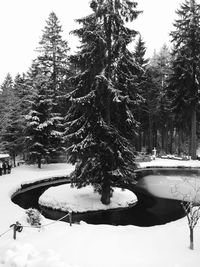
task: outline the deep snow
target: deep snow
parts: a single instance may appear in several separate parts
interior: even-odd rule
[[[123,226],[99,225],[90,225],[83,222],[79,225],[75,224],[71,228],[68,223],[62,222],[57,222],[44,227],[41,230],[25,227],[21,233],[17,233],[17,240],[14,241],[12,237],[12,231],[10,231],[0,237],[0,266],[5,267],[95,267],[189,267],[199,267],[200,261],[200,225],[198,224],[195,231],[195,251],[189,250],[189,232],[187,224],[187,218],[183,219],[163,225],[151,227]],[[23,166],[13,169],[11,174],[4,176],[0,176],[0,235],[9,229],[10,225],[18,221],[24,225],[27,225],[25,215],[25,211],[10,200],[11,194],[17,190],[22,183],[49,177],[62,176],[72,171],[74,167],[64,164],[57,164],[45,166],[40,170],[33,166]],[[161,165],[165,165],[175,164],[175,161],[164,160]],[[53,221],[43,218],[42,225]],[[161,160],[156,160],[150,163],[158,166]],[[195,164],[196,167],[200,166],[199,162],[190,161],[190,164]],[[185,162],[181,161],[182,165],[189,164],[189,161]]]

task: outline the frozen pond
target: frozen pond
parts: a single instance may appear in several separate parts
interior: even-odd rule
[[[197,168],[156,168],[154,169],[147,169],[143,171],[139,172],[138,176],[139,176],[137,187],[141,188],[154,196],[169,199],[173,199],[183,201],[193,201],[197,204],[200,204],[200,170]]]
[[[88,223],[93,224],[129,225],[146,226],[151,226],[155,225],[164,224],[168,222],[176,220],[184,216],[184,213],[180,204],[180,201],[172,199],[166,199],[158,196],[159,192],[165,192],[164,188],[167,188],[167,192],[170,192],[164,181],[165,180],[164,175],[162,178],[161,174],[155,175],[154,176],[146,175],[148,176],[139,179],[137,186],[132,186],[128,189],[133,191],[136,195],[138,199],[137,204],[133,207],[127,209],[106,211],[94,212],[83,213],[79,214],[73,214],[73,222],[78,222],[82,220]],[[53,219],[58,219],[62,217],[65,213],[61,211],[57,211],[38,206],[38,200],[41,194],[48,188],[52,186],[51,184],[35,188],[33,188],[29,191],[17,194],[13,199],[15,203],[26,209],[31,208],[29,207],[40,209],[45,217]],[[155,190],[155,195],[152,194]]]

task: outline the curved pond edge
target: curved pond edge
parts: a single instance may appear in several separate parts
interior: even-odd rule
[[[39,202],[39,198],[42,193],[47,190],[47,188],[54,186],[57,186],[71,183],[71,180],[69,176],[58,176],[60,177],[55,177],[47,178],[28,183],[21,184],[21,187],[16,190],[11,196],[11,200],[16,204],[20,205],[19,206],[24,206],[18,204],[15,200],[18,196],[29,191],[36,190],[34,189],[39,189],[37,194],[36,195],[38,206],[38,207],[42,207],[53,211],[63,212],[65,213],[69,211],[64,211],[60,209],[54,209],[50,207],[40,205]],[[85,214],[91,214],[100,212],[113,211],[118,211],[128,209],[134,207],[137,203],[137,201],[131,204],[130,203],[127,207],[123,207],[111,208],[106,210],[100,209],[102,210],[93,210],[95,211],[90,210],[83,212],[73,212],[73,213],[78,215]],[[134,193],[132,189],[131,188],[123,187],[119,187],[122,188],[127,189]]]
[[[137,187],[133,184],[131,185],[118,186],[129,190],[136,194],[138,201],[134,207],[130,208],[122,208],[120,212],[116,209],[113,211],[108,210],[101,212],[97,211],[87,212],[84,214],[78,213],[80,214],[73,213],[79,221],[84,221],[90,224],[100,224],[123,225],[127,225],[148,226],[159,225],[174,221],[181,218],[185,216],[184,212],[183,212],[179,201],[174,200],[170,200],[162,198],[157,198],[148,193],[147,191]],[[14,203],[25,209],[32,208],[36,208],[41,211],[44,216],[49,219],[57,220],[66,215],[66,212],[58,210],[49,209],[43,210],[42,209],[38,202],[38,200],[41,195],[48,187],[71,183],[71,179],[67,176],[63,176],[61,177],[56,177],[48,178],[41,180],[29,183],[22,184],[20,188],[16,192],[12,194],[11,199]],[[93,218],[95,214],[99,216],[94,220]],[[112,220],[116,220],[118,223],[112,223]],[[122,221],[119,222],[119,217],[121,217]],[[162,214],[164,210],[165,214]],[[127,219],[123,218],[127,216]],[[104,223],[104,217],[106,218]],[[62,220],[68,222],[68,220]],[[160,214],[162,217],[161,219]]]
[[[71,183],[71,178],[70,180],[69,176],[57,176],[59,177],[55,177],[47,178],[43,179],[28,183],[24,183],[20,185],[22,186],[16,190],[11,196],[11,200],[13,201],[13,198],[17,196],[19,194],[32,190],[37,188],[41,188],[42,186],[55,185],[55,186],[59,184]]]

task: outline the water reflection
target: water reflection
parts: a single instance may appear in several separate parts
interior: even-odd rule
[[[73,223],[84,221],[90,224],[99,224],[122,225],[150,226],[164,224],[168,222],[176,220],[183,217],[185,215],[179,201],[166,199],[156,198],[152,196],[148,196],[144,194],[140,194],[136,193],[139,200],[137,204],[133,207],[119,210],[101,211],[82,213],[73,213]],[[62,211],[56,211],[48,208],[40,207],[44,216],[48,218],[54,219],[58,219],[65,215],[66,213]],[[65,221],[69,222],[67,217]]]

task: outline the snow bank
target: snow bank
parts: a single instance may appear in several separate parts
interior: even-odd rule
[[[59,256],[58,255],[58,254],[51,250],[38,251],[38,249],[37,249],[29,243],[25,243],[17,242],[16,240],[16,242],[10,245],[8,249],[4,252],[3,256],[0,262],[0,266],[13,267],[69,267],[71,266],[61,261]]]
[[[189,167],[200,168],[200,161],[196,160],[172,160],[168,159],[156,158],[156,159],[149,162],[137,162],[137,164],[139,168],[154,167]]]
[[[111,203],[108,205],[103,205],[100,199],[101,197],[99,193],[95,192],[92,186],[87,186],[79,189],[73,188],[68,184],[66,185],[62,185],[50,188],[43,193],[39,199],[39,203],[44,206],[64,211],[72,210],[74,212],[82,212],[89,211],[104,210],[120,208],[128,207],[132,205],[137,202],[137,198],[135,194],[129,190],[123,190],[119,188],[114,188],[113,195],[111,199]]]

